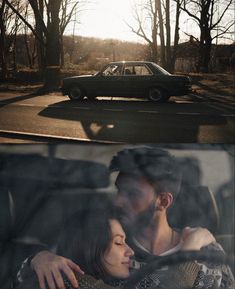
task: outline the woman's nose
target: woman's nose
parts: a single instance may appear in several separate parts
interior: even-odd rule
[[[126,256],[129,256],[130,257],[134,255],[134,251],[126,244]]]

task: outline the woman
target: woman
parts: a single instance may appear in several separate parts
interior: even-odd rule
[[[121,211],[109,205],[109,208],[103,209],[93,209],[75,213],[67,222],[58,243],[57,253],[70,259],[75,262],[79,260],[79,264],[86,274],[93,276],[97,279],[101,279],[108,282],[114,279],[124,279],[128,277],[130,273],[129,270],[131,262],[131,258],[134,254],[133,250],[126,244],[126,235],[120,223],[122,215]]]
[[[134,254],[133,250],[126,244],[126,235],[121,224],[121,221],[123,216],[121,211],[109,205],[108,208],[87,210],[75,213],[66,223],[58,242],[57,254],[66,257],[79,264],[86,274],[82,275],[76,275],[80,289],[100,289],[125,288],[125,282],[130,275],[131,265],[131,258]],[[199,266],[193,262],[173,266],[167,275],[158,270],[157,275],[161,280],[161,286],[155,288],[169,288],[169,274],[175,277],[170,283],[174,284],[174,289],[178,288],[177,283],[181,284],[179,288],[192,288],[195,279],[199,270]],[[214,240],[212,237],[202,230],[201,232],[197,232],[197,242],[195,242],[193,237],[188,239],[181,248],[187,250],[192,250],[194,246],[198,248],[198,244],[201,235],[203,241],[205,236],[207,240],[202,242],[204,246]],[[26,278],[24,281],[17,289],[32,289],[40,288],[36,276],[32,278]],[[65,275],[63,275],[63,279],[66,289],[73,288]],[[142,288],[150,288],[148,287],[138,287],[138,284],[132,288],[125,289]],[[167,284],[167,287],[162,287],[162,284]]]

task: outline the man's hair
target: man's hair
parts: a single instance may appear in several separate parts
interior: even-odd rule
[[[145,146],[136,147],[125,149],[119,152],[115,155],[111,161],[110,168],[111,171],[117,171],[121,173],[136,177],[143,177],[153,185],[157,194],[163,192],[171,192],[175,200],[180,189],[181,181],[181,172],[178,164],[174,156],[172,156],[168,151],[155,147]]]

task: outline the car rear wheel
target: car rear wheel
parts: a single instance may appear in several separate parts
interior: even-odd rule
[[[81,88],[77,86],[74,86],[69,89],[69,93],[68,95],[71,100],[82,100],[84,97],[84,93]]]
[[[162,103],[162,102],[166,102],[169,98],[169,97],[163,90],[163,89],[155,87],[154,88],[150,88],[149,92],[148,93],[148,98],[150,101]]]

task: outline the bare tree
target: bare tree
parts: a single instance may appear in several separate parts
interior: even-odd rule
[[[36,45],[34,36],[30,33],[29,32],[28,26],[24,24],[24,28],[23,32],[24,36],[24,40],[26,51],[29,67],[32,69],[34,67],[35,63],[35,59],[37,58],[36,49]],[[32,16],[29,11],[29,5],[30,4],[26,3],[25,8],[24,18],[28,21],[28,18]]]
[[[175,0],[171,6],[169,0],[162,1],[158,0],[146,0],[144,4],[139,7],[136,4],[135,9],[135,14],[134,16],[137,23],[137,27],[136,28],[128,24],[128,25],[133,32],[144,39],[149,45],[151,50],[152,61],[157,62],[160,58],[160,64],[168,70],[173,71],[175,62],[176,52],[179,40],[179,30],[180,4],[180,0]],[[171,33],[172,20],[171,18],[174,11],[175,28],[174,43],[173,51],[172,52],[171,41],[172,36]],[[158,37],[160,40],[160,57],[159,57],[157,48],[158,46]]]
[[[183,10],[196,22],[199,27],[200,31],[199,47],[200,55],[198,62],[198,71],[208,72],[211,54],[212,42],[214,39],[226,34],[234,24],[234,19],[229,20],[222,24],[224,18],[228,12],[230,7],[232,6],[233,0],[217,1],[219,0],[183,0],[183,4],[181,8]]]
[[[1,73],[0,78],[4,80],[6,78],[7,70],[6,52],[5,48],[6,42],[6,35],[5,16],[5,12],[6,4],[4,0],[2,0],[2,2],[0,8],[0,57],[1,69]]]
[[[12,1],[4,0],[7,4],[29,28],[36,38],[37,44],[37,49],[39,68],[44,73],[44,88],[51,90],[57,88],[59,83],[60,68],[62,41],[62,36],[66,27],[70,21],[76,6],[82,1],[62,0],[27,0],[34,14],[35,26],[28,22],[28,20],[18,12]]]
[[[1,74],[1,78],[6,79],[8,72],[8,68],[10,64],[15,71],[16,69],[16,41],[17,37],[16,37],[20,27],[20,23],[18,17],[12,11],[8,6],[5,0],[3,0],[0,5],[0,52]],[[22,12],[23,6],[19,0],[12,1],[20,14]]]
[[[75,30],[75,26],[79,23],[78,18],[79,20],[79,15],[85,8],[88,5],[89,1],[87,0],[73,1],[75,0],[63,0],[62,3],[61,11],[60,16],[61,21],[60,22],[60,31],[61,51],[61,66],[64,66],[64,60],[63,41],[63,36],[66,28],[70,22],[73,22],[73,30]]]
[[[129,27],[133,33],[134,33],[143,39],[147,42],[150,48],[151,52],[151,61],[158,62],[157,40],[158,32],[159,24],[158,26],[158,21],[156,5],[156,0],[155,2],[151,0],[147,0],[145,4],[143,5],[136,5],[134,8],[134,17],[135,19],[137,24],[137,28],[132,26],[128,23],[126,21],[126,23]],[[151,31],[149,34],[149,30]]]

